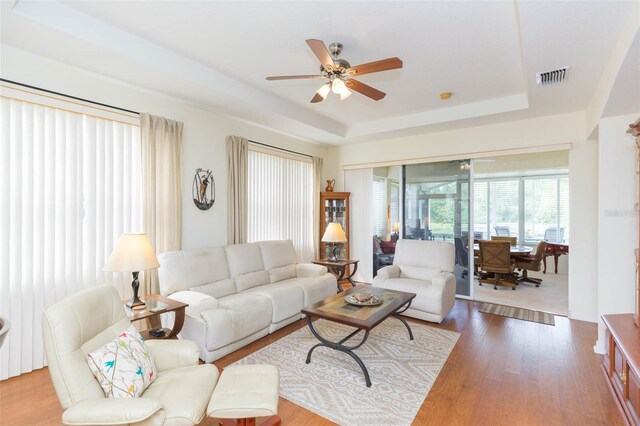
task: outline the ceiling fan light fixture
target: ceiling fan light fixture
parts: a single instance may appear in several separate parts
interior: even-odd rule
[[[331,91],[336,94],[341,94],[348,90],[343,80],[339,78],[336,78],[332,80]]]
[[[340,93],[340,99],[341,101],[344,100],[349,97],[352,93],[352,91],[351,91],[345,87],[345,89],[344,91]]]
[[[324,99],[326,99],[326,97],[331,90],[331,86],[330,83],[325,83],[318,89],[316,93]]]

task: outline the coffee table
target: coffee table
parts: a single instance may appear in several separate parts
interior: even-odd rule
[[[371,386],[371,380],[367,369],[362,360],[353,351],[362,346],[368,338],[370,331],[387,318],[393,316],[402,322],[408,331],[410,340],[413,340],[413,334],[408,324],[399,314],[407,310],[417,294],[366,286],[358,286],[330,297],[308,307],[303,308],[301,312],[307,316],[307,323],[311,332],[320,342],[312,347],[307,354],[306,363],[310,364],[313,351],[319,347],[327,347],[347,354],[356,361],[364,375],[367,388]],[[320,335],[313,325],[313,318],[320,318],[356,328],[356,330],[337,342],[333,342]],[[370,292],[383,299],[383,304],[375,306],[356,306],[348,304],[343,298],[348,295],[362,292]],[[364,335],[359,343],[352,345],[344,344],[364,330]]]

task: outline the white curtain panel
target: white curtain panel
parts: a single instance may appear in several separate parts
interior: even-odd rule
[[[181,198],[182,184],[182,163],[183,123],[165,118],[142,113],[140,117],[142,156],[143,206],[143,218],[144,230],[147,234],[152,245],[157,253],[179,250],[181,246],[182,204]],[[156,270],[143,271],[143,284],[141,291],[143,295],[154,293],[159,293],[159,288]]]
[[[228,244],[238,244],[247,242],[247,210],[248,194],[247,190],[248,170],[248,147],[249,141],[244,138],[236,136],[228,136],[226,140],[227,144],[228,168],[228,201],[227,206],[228,240]]]
[[[0,191],[2,198],[0,205],[0,316],[9,317],[11,329],[0,353],[0,380],[45,366],[41,326],[43,308],[82,289],[106,282],[114,282],[123,297],[130,297],[130,274],[113,274],[102,271],[115,243],[122,233],[140,231],[142,218],[139,129],[133,125],[5,98],[0,100]]]
[[[319,157],[313,157],[313,172],[314,176],[313,183],[313,192],[312,196],[313,210],[313,241],[314,255],[315,259],[320,259],[320,238],[322,237],[319,230],[320,216],[320,193],[322,189],[323,158]]]
[[[345,190],[351,193],[350,200],[350,235],[348,236],[350,243],[350,258],[359,260],[359,264],[354,280],[371,283],[373,278],[373,274],[372,270],[373,266],[372,239],[374,230],[373,225],[373,208],[374,204],[373,189],[373,168],[349,170],[344,172]]]
[[[315,200],[313,188],[313,164],[309,161],[300,160],[249,150],[248,183],[248,242],[268,240],[288,239],[292,240],[299,262],[308,262],[313,260],[314,254],[313,231],[314,227],[313,214],[313,205]]]

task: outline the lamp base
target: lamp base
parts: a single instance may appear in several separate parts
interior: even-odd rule
[[[136,296],[129,301],[126,305],[128,307],[135,310],[140,310],[145,308],[146,304],[140,299]]]
[[[139,273],[137,270],[136,272],[132,272],[133,279],[132,283],[133,295],[132,299],[125,305],[130,308],[136,310],[144,309],[145,304],[138,296],[139,283],[138,279]]]

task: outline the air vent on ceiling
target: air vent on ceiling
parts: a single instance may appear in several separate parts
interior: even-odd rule
[[[536,79],[537,85],[544,86],[562,82],[565,79],[567,71],[569,67],[565,67],[549,71],[536,73]]]

